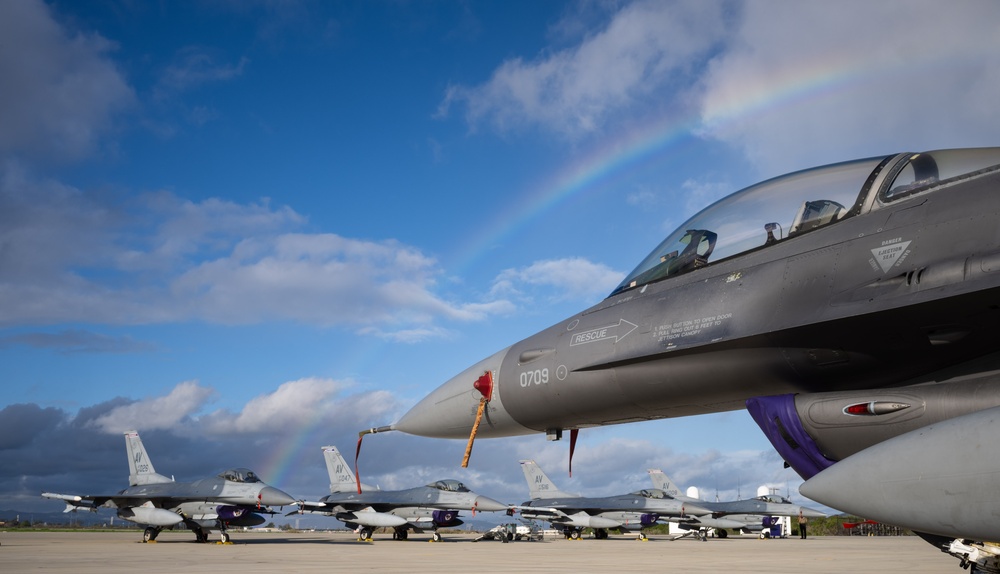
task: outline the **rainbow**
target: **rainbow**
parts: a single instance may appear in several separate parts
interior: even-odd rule
[[[567,165],[539,184],[499,214],[487,225],[481,227],[479,233],[461,244],[461,249],[452,256],[453,272],[458,272],[472,264],[494,246],[559,205],[573,198],[605,189],[632,171],[638,169],[675,147],[693,138],[695,123],[677,121],[668,117],[647,124],[641,129],[625,133]]]
[[[563,168],[525,194],[481,229],[478,235],[463,243],[460,251],[454,254],[454,270],[464,269],[502,240],[563,202],[588,193],[596,193],[680,146],[694,143],[709,131],[724,131],[727,125],[737,125],[753,117],[759,118],[808,100],[818,100],[849,89],[876,76],[877,70],[857,66],[857,61],[845,60],[819,63],[814,61],[804,62],[801,68],[790,69],[771,81],[755,83],[740,91],[738,97],[722,100],[707,117],[678,117],[665,114],[635,130],[625,132]]]
[[[320,447],[329,443],[330,438],[324,434],[328,429],[322,424],[322,417],[318,416],[312,420],[306,421],[292,433],[278,441],[269,451],[264,459],[260,461],[261,465],[258,474],[265,483],[280,488],[287,484],[288,477],[294,469],[298,469],[305,465],[322,467],[323,461],[320,452]]]

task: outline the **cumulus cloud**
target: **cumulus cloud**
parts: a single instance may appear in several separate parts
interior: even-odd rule
[[[972,0],[956,2],[946,10],[930,0],[900,2],[784,3],[778,11],[771,2],[742,3],[740,15],[724,49],[709,65],[702,80],[701,111],[707,134],[737,146],[767,174],[773,175],[795,169],[868,155],[941,148],[995,145],[1000,119],[992,110],[995,95],[1000,89],[1000,35],[996,34],[1000,8],[996,2]]]
[[[386,333],[400,341],[415,341],[445,333],[437,321],[475,321],[512,309],[507,301],[451,301],[435,293],[441,271],[436,260],[416,248],[393,240],[359,240],[328,233],[298,233],[307,220],[288,206],[273,206],[267,198],[247,205],[215,198],[194,202],[163,190],[126,201],[101,200],[68,185],[35,179],[21,166],[9,164],[0,169],[0,324],[15,325],[84,322],[115,325],[198,320],[226,324],[249,324],[272,320],[357,328],[361,332]]]
[[[166,396],[140,400],[129,404],[117,407],[93,420],[91,424],[105,432],[113,433],[128,429],[158,430],[175,428],[184,421],[189,420],[204,407],[206,401],[214,395],[214,390],[202,386],[196,381],[187,381],[178,385]]]
[[[493,280],[493,293],[498,296],[530,296],[529,290],[544,286],[554,299],[590,302],[605,296],[623,279],[624,273],[612,269],[602,264],[589,261],[583,258],[582,257],[537,261],[524,268],[513,268],[504,270]]]
[[[350,384],[326,378],[310,377],[284,383],[273,392],[250,399],[239,413],[216,411],[205,417],[204,422],[208,430],[214,433],[229,434],[285,431],[336,420],[342,425],[347,421],[352,421],[359,427],[389,415],[389,411],[397,405],[388,391],[378,391],[361,395],[342,396]],[[359,421],[359,416],[365,418],[364,422]]]
[[[706,55],[719,39],[723,30],[720,4],[715,3],[639,1],[626,4],[598,29],[590,32],[576,45],[542,54],[531,60],[516,58],[504,61],[484,84],[476,86],[451,85],[439,109],[439,115],[446,115],[453,106],[464,106],[466,119],[472,127],[486,123],[502,131],[538,126],[570,139],[604,131],[610,120],[635,111],[635,107],[648,109],[648,99],[659,100],[665,86],[679,84]],[[557,25],[561,30],[572,27],[563,22]]]
[[[115,49],[111,42],[97,34],[73,33],[56,22],[48,5],[40,0],[0,3],[0,38],[4,39],[5,49],[0,50],[0,74],[4,87],[0,92],[0,151],[41,160],[75,160],[92,153],[97,147],[100,135],[112,128],[114,114],[135,104],[134,92],[108,55]]]

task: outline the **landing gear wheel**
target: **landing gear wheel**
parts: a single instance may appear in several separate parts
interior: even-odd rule
[[[195,532],[197,542],[202,543],[207,543],[209,538],[208,533],[200,529]]]
[[[369,528],[362,528],[359,532],[359,540],[371,540],[373,532],[373,530]]]
[[[575,540],[579,540],[581,536],[581,532],[578,530],[574,530],[570,532],[569,537],[570,539]]]
[[[716,530],[716,537],[723,539],[727,538],[728,534],[729,533],[725,530],[722,529]]]
[[[648,540],[648,538],[646,534],[640,532],[638,535],[637,540],[644,541]]]
[[[442,541],[442,537],[438,532],[434,532],[432,536],[432,540],[435,542],[439,542]]]
[[[143,533],[143,542],[147,543],[155,540],[159,532],[159,530],[153,527],[147,527]]]
[[[221,542],[225,544],[230,542],[230,537],[228,533],[223,531],[220,535]]]

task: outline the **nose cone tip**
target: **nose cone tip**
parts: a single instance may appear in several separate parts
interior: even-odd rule
[[[284,506],[293,504],[297,501],[293,497],[281,490],[270,486],[266,486],[260,490],[260,502],[265,505],[272,506]]]
[[[467,438],[474,422],[476,411],[482,396],[473,386],[476,380],[487,370],[497,373],[508,350],[504,349],[477,363],[435,389],[415,405],[392,425],[396,430],[410,434],[435,438]],[[496,386],[493,391],[495,395],[498,391]]]
[[[495,512],[507,510],[509,506],[486,496],[479,495],[476,499],[476,510],[479,511]]]

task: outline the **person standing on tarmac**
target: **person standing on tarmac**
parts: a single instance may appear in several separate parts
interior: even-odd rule
[[[800,539],[807,539],[807,525],[808,519],[800,512],[798,518],[798,523],[799,529]]]

